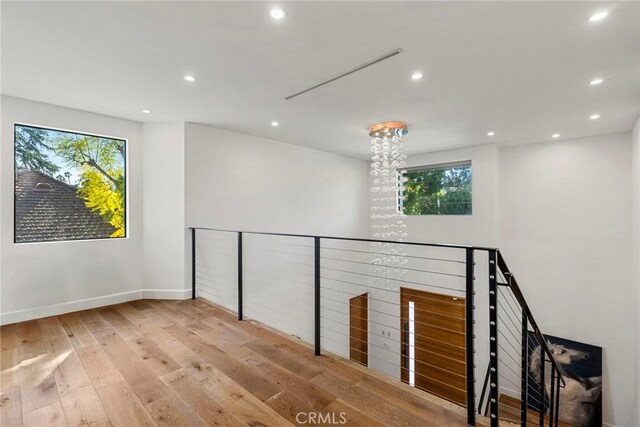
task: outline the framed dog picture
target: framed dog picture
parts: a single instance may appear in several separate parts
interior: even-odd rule
[[[593,427],[602,425],[602,348],[595,346],[549,335],[545,335],[546,341],[556,363],[563,376],[566,385],[560,388],[558,420],[562,423],[576,427]],[[536,339],[534,333],[529,331],[529,376],[528,389],[529,393],[528,408],[538,412],[542,401],[545,415],[549,415],[549,404],[551,385],[550,363],[547,363],[544,375],[544,392],[541,386],[542,373],[541,354],[541,348]]]

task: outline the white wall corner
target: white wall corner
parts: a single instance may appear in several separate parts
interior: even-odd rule
[[[185,122],[168,122],[166,123],[146,123],[143,127],[143,267],[145,295],[171,295],[178,285],[181,294],[191,288],[186,275],[187,265],[185,235]],[[168,292],[159,293],[160,289]]]
[[[635,384],[636,388],[634,402],[640,401],[640,118],[638,118],[632,132],[632,193],[631,197],[632,203],[632,238],[633,244],[632,257],[633,279],[635,286],[635,299],[637,303],[636,309],[635,348]],[[640,426],[640,405],[636,405],[635,424]]]

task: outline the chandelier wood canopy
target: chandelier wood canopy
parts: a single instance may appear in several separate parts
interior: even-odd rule
[[[391,121],[387,122],[382,122],[374,124],[369,127],[369,136],[374,137],[380,137],[396,135],[399,136],[405,136],[408,132],[408,128],[406,123],[398,121]]]

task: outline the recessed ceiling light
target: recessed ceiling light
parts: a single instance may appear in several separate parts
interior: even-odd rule
[[[495,132],[493,131],[491,131],[487,133],[488,137],[489,135],[490,137],[495,135]]]
[[[600,118],[600,114],[592,114],[590,117],[591,120],[595,120]]]
[[[196,80],[196,78],[192,75],[186,75],[184,76],[184,80],[185,80],[189,82],[195,82]]]
[[[415,80],[419,80],[423,78],[423,73],[421,72],[414,72],[411,76],[412,79]]]
[[[149,114],[151,114],[152,111],[148,109],[142,109],[142,111],[141,109],[142,113]]]
[[[595,78],[588,83],[591,85],[598,85],[602,83],[603,83],[604,80],[601,78]]]
[[[273,127],[277,127],[279,126],[279,122],[277,121],[272,121],[271,124]]]
[[[273,19],[279,20],[284,18],[285,16],[286,18],[286,11],[280,8],[275,8],[270,11],[270,14]]]
[[[556,139],[560,137],[560,134],[558,133],[554,133],[552,136],[552,138]]]
[[[591,22],[595,22],[600,21],[607,17],[608,16],[608,12],[606,11],[602,11],[597,13],[596,13],[589,18],[590,23]]]

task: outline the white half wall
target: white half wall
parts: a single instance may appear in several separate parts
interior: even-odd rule
[[[104,305],[116,302],[140,298],[143,274],[142,263],[142,126],[138,123],[97,114],[9,97],[2,96],[2,117],[0,164],[1,182],[0,186],[1,216],[0,222],[2,241],[0,304],[1,320],[3,324]],[[128,140],[127,178],[128,192],[128,237],[123,239],[21,244],[13,244],[14,176],[14,122],[124,138]]]
[[[175,299],[183,299],[189,297],[191,292],[190,273],[186,271],[187,241],[187,232],[185,226],[185,126],[183,122],[147,123],[143,126],[144,183],[143,188],[143,248],[144,286],[145,290],[152,291],[156,298]]]

